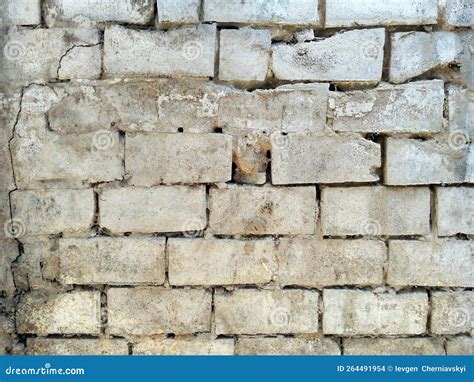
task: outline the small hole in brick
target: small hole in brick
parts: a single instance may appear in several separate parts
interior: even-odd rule
[[[332,91],[337,91],[337,88],[335,84],[330,84],[329,86],[329,90]]]
[[[131,234],[131,232],[126,232],[125,231],[124,236],[130,236]]]
[[[180,128],[182,127],[178,128],[177,130],[179,133],[183,133],[184,132],[184,128]]]
[[[266,153],[266,157],[269,159],[271,159],[271,151],[267,151]]]
[[[217,127],[217,128],[214,129],[214,132],[217,133],[223,133],[223,132],[222,128]]]

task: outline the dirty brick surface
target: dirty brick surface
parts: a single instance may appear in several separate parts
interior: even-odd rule
[[[61,355],[193,354],[198,355],[311,354],[315,355],[474,354],[474,308],[474,79],[473,75],[474,5],[468,0],[2,0],[0,14],[0,354]]]

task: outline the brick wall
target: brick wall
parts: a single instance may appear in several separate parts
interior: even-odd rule
[[[61,354],[473,354],[474,276],[474,150],[473,5],[471,0],[207,0],[4,0],[1,5],[0,106],[0,225],[0,353]]]

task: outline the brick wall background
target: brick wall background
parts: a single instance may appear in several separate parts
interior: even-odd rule
[[[38,354],[473,354],[474,156],[473,2],[467,0],[191,0],[1,0],[1,100],[0,283],[1,287],[0,352]]]

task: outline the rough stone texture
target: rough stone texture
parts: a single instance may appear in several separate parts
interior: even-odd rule
[[[369,187],[323,188],[321,198],[321,215],[323,235],[366,235],[370,236],[399,235],[426,235],[429,231],[430,209],[430,193],[428,188],[375,187]]]
[[[134,345],[133,352],[134,355],[234,355],[234,339],[204,339],[197,337],[199,338],[160,339],[154,339],[144,340]]]
[[[28,338],[26,351],[27,355],[111,355],[128,355],[128,346],[127,341],[120,339],[115,339],[111,340],[105,339],[59,339],[37,338]]]
[[[380,145],[359,137],[353,137],[333,136],[329,137],[321,136],[311,136],[300,134],[291,134],[281,137],[280,141],[274,147],[272,151],[272,184],[277,185],[291,184],[322,183],[363,182],[377,181],[379,177],[376,171],[381,165],[381,152]]]
[[[231,235],[294,234],[313,234],[315,230],[315,221],[317,213],[316,198],[316,191],[315,187],[283,188],[231,187],[223,189],[211,189],[209,204],[211,213],[209,225],[212,232],[219,235]]]
[[[334,340],[327,338],[318,339],[314,340],[298,338],[284,338],[280,337],[274,338],[246,338],[244,337],[237,340],[235,348],[235,353],[238,355],[340,355],[341,353],[338,345]]]
[[[193,239],[187,239],[169,239],[168,244],[168,263],[169,281],[171,285],[202,285],[206,286],[219,285],[262,284],[271,282],[277,267],[272,240],[254,240],[250,241]]]
[[[474,327],[474,291],[466,291],[462,292],[432,292],[431,331],[436,334],[447,334],[470,333]],[[471,281],[473,281],[472,272],[472,266],[466,265],[471,271]]]
[[[220,32],[219,73],[219,80],[249,86],[261,84],[265,81],[270,62],[271,31],[267,30],[258,30],[244,28],[236,30],[223,30]],[[241,64],[244,60],[244,65]]]
[[[279,269],[278,280],[281,286],[295,285],[305,287],[320,288],[338,285],[380,285],[383,280],[383,270],[386,259],[386,248],[383,242],[379,241],[360,240],[348,241],[340,240],[282,239],[277,251]]]
[[[386,149],[385,154],[388,165],[385,168],[384,178],[387,185],[409,185],[440,184],[459,183],[468,182],[474,178],[474,145],[456,145],[454,141],[447,144],[441,144],[435,141],[420,141],[412,139],[389,138],[386,142]]]
[[[3,27],[18,25],[37,25],[41,23],[41,0],[4,0],[2,3],[2,13],[0,16],[0,27],[5,28]]]
[[[446,188],[438,187],[436,191],[437,217],[438,234],[441,236],[447,236],[454,235],[458,233],[470,234],[474,234],[474,202],[474,188],[462,187],[450,187]]]
[[[17,237],[26,236],[35,236],[64,233],[86,233],[93,222],[94,212],[94,195],[91,189],[85,190],[59,190],[15,191],[11,193],[12,216],[12,220],[18,227]]]
[[[74,47],[61,59],[58,71],[58,76],[60,80],[71,79],[96,79],[101,76],[102,66],[102,61],[101,48],[98,44],[93,46],[80,46]]]
[[[389,243],[389,260],[387,282],[391,285],[400,287],[408,285],[421,286],[460,287],[474,287],[474,245],[471,241],[451,240],[442,240],[430,242],[416,241],[400,241],[396,240]]]
[[[326,0],[326,18],[325,27],[349,27],[362,26],[385,25],[404,25],[437,24],[438,5],[436,0],[388,0],[383,2],[376,0]]]
[[[204,187],[165,186],[150,188],[137,188],[133,187],[104,190],[99,196],[100,216],[100,223],[102,227],[114,233],[134,232],[139,233],[170,232],[181,232],[203,230],[206,226],[206,203]]]
[[[389,73],[390,81],[396,83],[401,83],[426,72],[431,69],[459,62],[458,58],[461,53],[462,49],[460,38],[456,33],[450,32],[436,32],[432,33],[422,32],[403,32],[391,34],[391,55]]]
[[[440,3],[444,11],[443,20],[446,25],[450,27],[472,27],[474,24],[474,7],[470,0],[441,0]]]
[[[210,292],[202,289],[187,290],[183,289],[133,288],[111,288],[108,293],[108,325],[111,335],[131,335],[136,336],[162,334],[188,334],[210,330],[211,307],[211,300],[212,296]]]
[[[445,352],[442,341],[438,339],[428,338],[363,338],[357,339],[353,338],[343,339],[344,349],[344,355],[444,355]]]
[[[56,254],[59,258],[59,278],[61,283],[70,284],[163,284],[165,280],[165,240],[150,238],[113,238],[102,237],[87,239],[60,239]]]
[[[474,92],[469,92],[468,90],[456,85],[449,85],[447,98],[448,104],[448,109],[449,129],[451,133],[451,139],[455,144],[458,140],[460,145],[468,141],[469,137],[474,137]]]
[[[18,244],[13,240],[0,240],[0,294],[4,297],[10,299],[13,297],[15,290],[15,286],[12,272],[11,271],[11,265],[19,255],[19,251]]]
[[[86,26],[98,22],[114,22],[136,24],[146,24],[150,22],[153,17],[154,11],[154,0],[110,0],[105,2],[100,0],[91,0],[78,2],[74,0],[43,0],[43,5],[45,21],[49,27],[64,26]]]
[[[329,81],[339,83],[355,82],[370,83],[376,83],[381,80],[383,59],[384,39],[384,29],[364,29],[339,33],[326,39],[291,45],[285,44],[277,44],[273,45],[272,67],[276,78],[281,80],[300,81]]]
[[[443,119],[444,91],[443,82],[438,80],[421,81],[395,86],[384,83],[372,90],[341,92],[330,92],[329,106],[333,116],[333,130],[338,131],[346,131],[395,134],[396,133],[435,133],[440,131],[443,125]]]
[[[18,333],[34,333],[39,335],[58,334],[100,334],[100,292],[96,291],[74,291],[67,293],[62,293],[51,296],[42,296],[40,292],[32,292],[25,295],[21,300],[17,308],[16,319],[17,329]]]
[[[157,19],[157,27],[165,27],[174,25],[189,24],[195,24],[199,23],[199,16],[200,0],[157,0],[157,6],[158,10]]]
[[[467,336],[460,336],[456,337],[446,340],[446,350],[448,355],[474,355],[474,338]]]
[[[104,68],[106,76],[121,77],[146,75],[153,76],[164,76],[168,75],[198,77],[212,77],[214,73],[214,63],[216,47],[216,25],[202,25],[195,27],[185,27],[164,32],[160,31],[146,31],[129,29],[119,26],[106,27],[104,39]]]
[[[318,293],[313,291],[297,290],[271,291],[247,289],[242,289],[231,292],[217,292],[214,297],[216,334],[267,334],[290,333],[318,333]]]
[[[224,3],[218,0],[207,0],[204,2],[203,17],[203,21],[215,21],[219,23],[232,24],[282,25],[286,25],[302,26],[304,25],[319,26],[319,9],[317,0],[299,0],[297,6],[290,0],[256,0],[245,2],[238,0],[228,0]]]
[[[344,290],[337,290],[325,289],[323,293],[324,308],[323,321],[323,333],[343,336],[366,335],[393,335],[422,334],[426,330],[428,311],[428,295],[424,292],[416,292],[405,294],[378,294],[368,291]]]
[[[132,134],[127,134],[125,148],[125,163],[126,171],[130,177],[129,184],[136,186],[143,186],[148,187],[160,184],[187,183],[209,183],[226,182],[232,179],[232,137],[221,134]]]

